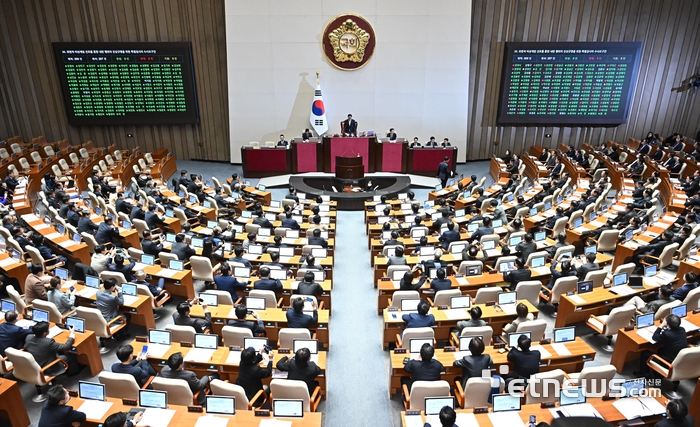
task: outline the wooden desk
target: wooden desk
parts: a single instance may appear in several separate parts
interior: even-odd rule
[[[653,344],[649,342],[644,338],[637,334],[636,330],[625,331],[624,329],[619,329],[610,363],[614,366],[619,374],[621,374],[627,362],[638,360],[642,351],[647,350],[654,352],[660,346],[657,344]],[[694,314],[689,311],[687,316],[684,320],[700,327],[700,313]],[[688,338],[700,336],[700,332],[697,330],[686,331]],[[655,322],[656,327],[661,324],[661,319]]]
[[[645,296],[658,291],[658,286],[654,286],[652,281],[643,278],[644,288],[637,289],[633,288],[634,293],[629,295],[617,295],[610,290],[602,287],[596,288],[591,292],[579,295],[575,295],[585,301],[581,303],[566,295],[561,296],[555,322],[555,329],[587,320],[591,314],[596,315],[606,315],[614,308],[622,305],[631,299],[635,295],[644,298]]]
[[[596,351],[578,336],[575,341],[565,344],[571,355],[559,355],[550,344],[540,346],[551,355],[544,354],[540,362],[545,365],[540,367],[540,372],[562,369],[566,372],[580,372],[583,368],[584,363],[595,358]],[[441,375],[441,379],[453,384],[456,377],[462,376],[462,369],[453,367],[454,361],[463,357],[457,352],[446,352],[440,349],[436,349],[434,358],[441,362],[446,370]],[[391,351],[390,386],[390,396],[401,391],[401,377],[411,377],[405,370],[403,361],[409,354],[398,354]],[[484,353],[490,355],[493,361],[492,371],[498,374],[498,368],[503,365],[508,365],[512,372],[513,366],[507,359],[507,353],[502,353],[488,345]],[[532,349],[536,349],[535,342]]]
[[[207,416],[205,408],[202,413],[189,413],[186,406],[173,405],[169,405],[168,409],[177,411],[167,427],[191,427],[195,425],[200,417]],[[228,425],[240,427],[257,427],[263,418],[255,416],[254,411],[242,411],[236,410],[236,415],[232,416],[216,415],[216,417],[223,417],[228,418],[232,421]],[[82,425],[96,427],[103,424],[107,417],[112,414],[118,412],[128,412],[135,407],[123,405],[122,400],[108,397],[106,400],[113,403],[112,407],[108,410],[106,415],[100,419],[87,419]],[[304,413],[303,418],[279,418],[282,420],[291,422],[292,427],[321,427],[322,413],[318,412]],[[68,404],[77,410],[85,401],[77,397],[73,397]]]
[[[131,314],[131,319],[130,323],[143,326],[147,329],[156,328],[156,324],[152,307],[148,297],[143,295],[136,295],[137,300],[132,303],[126,303],[120,307],[120,312]],[[93,307],[96,300],[96,295],[89,298],[82,297],[76,293],[87,287],[72,280],[62,283],[62,290],[67,291],[71,286],[75,286],[76,296],[76,305],[80,305],[84,306]]]
[[[152,276],[149,280],[152,284],[157,284],[159,278],[165,278],[165,289],[173,295],[177,295],[192,300],[195,296],[192,274],[191,270],[186,269],[182,271],[171,274],[171,270],[167,269],[162,269],[159,264],[152,266],[147,266],[143,269],[148,275]]]
[[[470,319],[468,309],[439,310],[433,306],[429,311],[435,316],[435,326],[433,326],[436,341],[447,341],[450,337],[450,330],[456,328],[457,321]],[[388,309],[383,309],[383,316],[384,325],[383,338],[383,348],[387,349],[391,343],[395,343],[397,334],[401,334],[404,330],[405,323],[402,319],[402,314],[401,310],[389,312]],[[479,306],[482,310],[482,319],[486,321],[493,329],[494,335],[500,335],[502,331],[503,326],[517,318],[517,314],[509,315],[502,311],[497,311],[497,306],[487,306],[484,304],[473,304],[473,306]],[[529,313],[537,317],[539,309],[526,300],[518,300],[528,306]],[[448,313],[455,314],[453,318],[448,318]]]
[[[293,294],[295,296],[298,285],[300,281],[295,278],[281,281],[283,288],[281,292],[277,294],[277,298],[281,297],[283,306],[290,307],[291,303],[290,299]],[[325,280],[320,282],[315,282],[321,285],[323,292],[317,299],[319,306],[323,301],[323,309],[328,310],[330,315],[331,309],[331,298],[332,280]],[[253,288],[253,283],[259,278],[236,278],[240,281],[249,281],[249,286],[245,286],[244,295],[247,297]]]
[[[104,368],[102,358],[100,354],[97,339],[93,331],[86,330],[84,333],[75,333],[75,340],[71,351],[77,354],[78,361],[82,364],[89,366],[92,377],[98,375]],[[54,337],[56,342],[63,344],[68,340],[70,332],[65,330],[58,335]]]
[[[12,427],[26,427],[30,425],[30,420],[21,394],[17,382],[3,377],[0,381],[0,418],[7,419]]]
[[[16,279],[19,283],[21,290],[22,294],[24,294],[24,289],[25,281],[29,273],[28,272],[27,264],[23,262],[14,261],[6,251],[5,253],[0,254],[0,270],[9,277]]]
[[[55,252],[65,255],[74,261],[89,265],[91,261],[89,249],[85,242],[77,243],[73,242],[72,237],[69,230],[66,230],[66,234],[62,235],[58,234],[57,230],[51,225],[45,224],[43,220],[32,213],[20,216],[28,225],[32,231],[36,232],[44,236],[46,241],[50,244]]]
[[[196,373],[198,377],[215,373],[219,374],[222,380],[227,380],[234,385],[239,373],[239,362],[229,363],[228,358],[230,354],[235,352],[231,351],[228,346],[220,346],[209,361],[203,362],[185,361],[185,369]],[[183,347],[178,343],[173,343],[168,351],[162,357],[156,357],[148,356],[149,363],[158,371],[166,364],[168,358],[174,353],[181,352],[185,359],[192,347]],[[317,364],[321,370],[321,374],[317,378],[323,396],[326,396],[327,374],[326,376],[327,356],[327,351],[319,351]],[[278,361],[286,356],[290,358],[295,354],[282,354],[278,351],[274,351],[273,367],[275,367]],[[149,343],[138,342],[134,340],[130,343],[134,348],[136,354],[141,353],[143,346]],[[262,381],[268,385],[272,378],[268,377]]]
[[[618,422],[625,420],[625,417],[617,410],[613,404],[614,400],[604,401],[600,398],[588,398],[586,403],[591,403],[604,419],[614,425]],[[522,420],[524,425],[528,425],[529,415],[535,415],[538,422],[546,422],[551,424],[553,417],[549,409],[541,408],[540,404],[528,404],[522,406],[518,414]],[[492,424],[488,414],[474,414],[480,427],[503,427],[501,426],[495,426]],[[643,418],[644,425],[654,425],[657,421],[661,420],[661,416],[652,416]],[[401,412],[402,423],[402,427],[408,427],[405,417],[406,412]],[[473,413],[473,409],[457,409],[456,413]],[[660,403],[665,406],[666,398],[656,398]],[[426,417],[421,413],[421,417],[425,421]]]
[[[286,310],[278,308],[269,308],[263,311],[257,311],[264,324],[267,338],[272,343],[276,343],[279,335],[279,329],[287,327],[287,323]],[[220,305],[216,307],[207,307],[212,316],[212,332],[220,336],[222,328],[227,325],[228,320],[236,319],[233,305]],[[329,310],[318,310],[318,323],[308,328],[316,332],[318,341],[321,347],[327,350],[329,349]],[[204,318],[204,314],[200,305],[192,305],[190,316],[195,317]]]

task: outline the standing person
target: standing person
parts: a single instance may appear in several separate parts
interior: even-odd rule
[[[447,179],[452,176],[452,172],[449,165],[449,157],[445,156],[443,161],[439,164],[436,176],[440,181],[443,188],[447,187]]]

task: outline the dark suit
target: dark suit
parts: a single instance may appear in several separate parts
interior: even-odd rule
[[[659,240],[658,242],[641,247],[644,252],[634,255],[634,261],[639,267],[641,258],[645,255],[650,255],[655,257],[659,257],[663,251],[665,247],[673,243],[671,240]]]
[[[229,275],[221,275],[217,276],[214,276],[214,282],[218,290],[226,291],[230,293],[234,301],[238,298],[237,289],[245,289],[245,283],[239,282],[236,278]]]
[[[85,413],[74,410],[72,406],[64,405],[51,405],[47,402],[42,406],[40,419],[37,427],[71,427],[73,423],[83,423],[86,419],[86,415]]]
[[[142,251],[146,254],[157,256],[161,252],[163,251],[163,247],[162,243],[158,242],[154,242],[151,238],[147,239],[143,239],[141,242]]]
[[[404,278],[401,278],[400,283],[400,290],[418,290],[424,283],[426,279],[426,275],[421,275],[418,280],[418,281],[415,282],[410,284],[405,282]]]
[[[301,137],[303,138],[301,139],[305,141],[310,139],[313,138],[313,135],[310,131],[309,133],[303,132]]]
[[[322,237],[318,237],[310,236],[312,237],[308,237],[308,245],[317,245],[327,249],[328,244],[327,240]],[[399,242],[398,244],[403,246],[403,244]]]
[[[236,319],[228,320],[228,325],[230,326],[242,328],[250,330],[254,336],[259,336],[264,334],[265,330],[262,320],[258,319],[255,321],[249,321]]]
[[[97,231],[95,235],[95,239],[98,244],[103,244],[115,241],[119,236],[119,230],[115,227],[111,227],[103,222],[99,226]]]
[[[459,231],[455,230],[447,230],[440,236],[439,241],[443,243],[442,244],[444,249],[448,249],[450,243],[455,241],[459,241],[461,237]]]
[[[357,122],[353,119],[347,119],[342,122],[343,124],[343,133],[346,134],[356,134],[357,132]]]
[[[128,202],[124,199],[117,199],[115,203],[115,208],[118,213],[120,212],[125,214],[129,216],[133,208],[133,206]]]
[[[508,354],[507,359],[510,362],[514,365],[511,378],[520,378],[529,379],[531,375],[539,372],[539,366],[541,355],[538,350],[521,351],[517,349],[511,349]]]
[[[584,280],[586,276],[589,272],[596,271],[600,270],[600,266],[598,264],[592,263],[584,263],[578,270],[578,275],[579,281],[580,281]]]
[[[441,374],[445,369],[441,362],[435,359],[432,359],[427,361],[419,360],[409,360],[404,366],[405,371],[411,375],[410,379],[406,377],[402,377],[402,383],[404,383],[409,387],[409,392],[414,381],[437,381],[441,379]]]
[[[304,282],[299,282],[298,288],[296,293],[300,295],[311,295],[317,297],[317,298],[321,296],[323,292],[323,289],[320,284],[313,282]]]
[[[134,206],[129,216],[130,220],[133,222],[134,219],[138,219],[145,220],[146,212],[138,206]]]
[[[514,291],[518,283],[530,280],[532,273],[531,269],[523,268],[524,269],[519,269],[507,271],[503,273],[503,277],[504,281],[510,283],[509,288],[512,291]]]
[[[436,175],[441,182],[441,184],[443,188],[447,186],[447,180],[451,175],[451,171],[448,163],[444,161],[439,164]]]
[[[638,152],[640,154],[646,155],[649,154],[651,147],[647,144],[643,144],[639,147]]]
[[[262,228],[273,228],[272,224],[267,218],[261,217],[256,217],[255,219],[254,217],[252,224],[257,225],[258,225]]]
[[[291,230],[300,230],[300,226],[296,220],[292,218],[285,218],[281,220],[281,227],[293,229]]]
[[[658,327],[655,331],[652,337],[655,342],[660,345],[656,353],[665,360],[672,363],[680,351],[688,346],[686,331],[683,327],[673,330],[669,328],[664,328]],[[640,371],[647,374],[650,370],[646,362],[654,353],[648,350],[643,350],[640,356]]]
[[[311,326],[316,324],[318,320],[318,315],[317,310],[313,310],[312,316],[304,313],[298,313],[291,309],[286,312],[287,322],[287,327],[292,328],[308,328]]]
[[[470,239],[474,240],[478,240],[482,237],[486,235],[494,234],[494,228],[490,226],[480,226],[470,237]]]
[[[520,253],[520,257],[526,262],[529,255],[537,251],[537,244],[534,242],[527,242],[523,241],[516,245],[515,250]]]
[[[62,353],[70,350],[74,341],[74,338],[70,338],[63,344],[57,343],[53,338],[41,337],[37,337],[33,335],[28,335],[24,347],[25,351],[29,352],[34,358],[39,366],[43,367],[54,361],[58,357],[59,357],[57,353]]]
[[[462,368],[462,375],[461,382],[463,389],[466,388],[466,384],[469,378],[475,377],[479,378],[482,377],[482,371],[491,367],[492,363],[491,357],[487,354],[483,354],[478,356],[465,356],[461,359],[454,361],[452,366]]]
[[[85,232],[93,234],[99,229],[99,226],[92,221],[89,217],[81,217],[79,220],[77,230],[80,233]]]
[[[159,216],[157,213],[149,211],[145,213],[145,220],[147,224],[149,230],[157,229],[160,225],[164,224],[165,222],[164,218]]]
[[[695,423],[694,419],[691,415],[687,415],[684,420],[678,421],[672,419],[666,418],[659,421],[653,427],[694,427]]]
[[[68,210],[67,213],[67,222],[75,227],[77,227],[81,217],[77,214],[77,212],[72,210]]]
[[[262,278],[254,282],[253,288],[257,290],[265,290],[278,291],[282,290],[282,282],[278,279]]]
[[[208,384],[210,379],[209,376],[205,376],[199,379],[194,372],[185,370],[177,370],[173,371],[169,366],[164,366],[160,373],[160,377],[171,379],[181,379],[186,381],[193,393],[204,390]],[[200,405],[204,403],[206,399],[206,393],[200,393],[198,397],[198,402]]]
[[[408,314],[403,314],[402,319],[406,324],[405,329],[412,328],[427,327],[432,327],[435,323],[435,318],[433,314],[422,315],[418,313],[410,313]]]
[[[287,147],[289,145],[288,141],[284,140],[280,140],[277,142],[277,146],[280,147]]]
[[[146,359],[139,361],[134,359],[127,365],[123,364],[120,362],[114,363],[111,368],[112,372],[116,373],[127,374],[133,376],[140,387],[142,387],[150,377],[156,375],[157,371],[150,365]]]
[[[178,260],[185,261],[189,259],[192,256],[196,254],[196,250],[187,244],[183,242],[177,242],[172,244],[171,253],[177,255]]]
[[[265,368],[261,368],[259,364],[262,360],[262,355],[256,354],[255,358],[252,363],[247,363],[241,362],[239,366],[239,373],[235,383],[245,390],[246,395],[249,400],[253,398],[257,392],[263,388],[262,379],[270,377],[272,373],[272,360],[270,360]]]
[[[199,318],[195,318],[188,316],[184,316],[180,315],[176,310],[172,316],[175,325],[190,326],[194,328],[197,333],[204,333],[205,330],[211,328],[211,313],[206,311],[204,319]]]
[[[397,138],[397,134],[395,133],[387,133],[387,138],[391,141],[395,141]]]
[[[308,365],[304,366],[299,365],[296,361],[291,361],[286,355],[276,363],[276,368],[280,370],[289,372],[287,379],[292,380],[299,380],[304,381],[307,385],[310,395],[312,395],[314,390],[318,383],[315,379],[321,373],[321,369],[312,361],[309,361]]]
[[[0,355],[5,356],[5,348],[11,347],[18,349],[23,347],[27,336],[32,333],[31,329],[25,329],[13,324],[4,321],[0,326]]]

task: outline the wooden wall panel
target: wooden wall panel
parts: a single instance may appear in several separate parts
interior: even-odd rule
[[[467,144],[467,159],[483,159],[510,149],[516,152],[524,152],[532,145],[555,147],[562,142],[579,146],[585,142],[596,144],[609,140],[625,141],[630,137],[642,137],[650,130],[665,136],[677,131],[692,138],[700,131],[700,96],[687,86],[688,79],[700,71],[700,1],[692,0],[473,0]],[[530,126],[496,126],[496,120],[504,46],[506,41],[640,41],[644,43],[637,83],[633,96],[628,123],[614,127]],[[552,134],[552,138],[545,138],[544,134]]]
[[[20,134],[26,141],[41,134],[51,141],[67,138],[75,144],[91,140],[98,146],[116,144],[121,148],[131,148],[138,145],[149,152],[165,146],[180,159],[202,159],[224,161],[230,160],[224,2],[220,0],[14,0],[0,2],[0,123],[0,139]],[[133,126],[96,126],[74,127],[67,124],[64,105],[51,46],[51,42],[113,42],[117,41],[142,42],[191,41],[200,115],[200,124]]]

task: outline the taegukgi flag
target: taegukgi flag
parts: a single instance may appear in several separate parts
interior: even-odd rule
[[[328,126],[326,116],[325,106],[322,98],[322,94],[320,82],[320,73],[317,71],[317,84],[311,108],[310,117],[310,123],[318,135],[320,136],[328,131]]]

